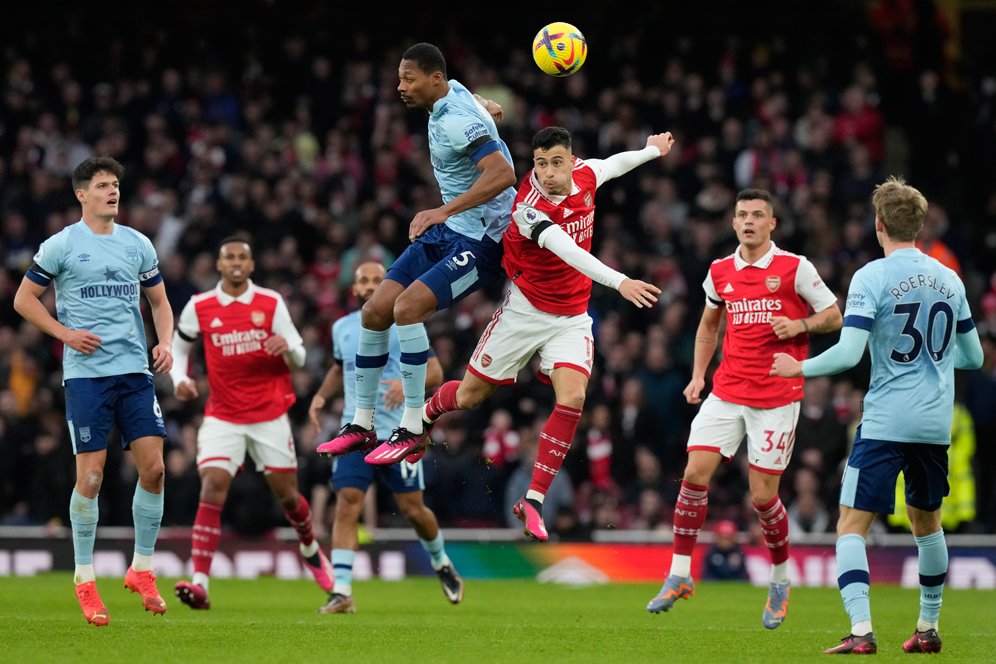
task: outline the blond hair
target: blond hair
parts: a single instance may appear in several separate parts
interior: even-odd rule
[[[876,186],[873,194],[872,201],[876,216],[880,219],[890,239],[899,242],[913,242],[923,226],[928,206],[927,200],[920,191],[906,183],[903,178],[890,176],[885,182]]]

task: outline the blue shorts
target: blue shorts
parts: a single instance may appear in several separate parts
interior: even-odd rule
[[[948,473],[948,446],[936,444],[883,441],[861,438],[859,426],[842,481],[840,501],[841,505],[869,512],[892,514],[895,508],[896,483],[900,470],[904,474],[906,503],[915,508],[930,512],[940,508],[944,497],[949,494]]]
[[[503,246],[486,236],[480,240],[475,240],[452,230],[443,223],[432,227],[402,252],[387,272],[386,277],[407,287],[419,279],[431,289],[437,300],[437,309],[442,310],[477,290],[504,277],[505,273],[502,266]]]
[[[103,450],[107,448],[107,439],[112,427],[116,425],[121,434],[122,448],[127,449],[132,441],[149,436],[166,436],[162,412],[156,397],[152,377],[142,372],[115,376],[68,379],[64,380],[67,418],[74,454]]]
[[[365,492],[374,481],[375,473],[379,473],[382,482],[393,494],[408,493],[424,490],[424,477],[422,460],[410,465],[406,460],[392,465],[376,466],[366,463],[364,459],[366,452],[353,452],[334,459],[331,479],[333,490],[348,488],[355,488]]]

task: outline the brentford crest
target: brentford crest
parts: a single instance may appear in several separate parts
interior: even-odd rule
[[[779,289],[781,282],[780,276],[767,276],[765,280],[765,284],[770,292],[775,292]]]
[[[266,320],[266,316],[264,312],[256,310],[251,312],[251,321],[254,326],[260,327],[264,324]]]

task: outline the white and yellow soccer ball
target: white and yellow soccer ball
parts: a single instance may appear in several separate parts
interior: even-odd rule
[[[543,72],[550,75],[560,77],[568,76],[578,71],[584,63],[587,55],[587,46],[584,36],[575,26],[564,22],[553,22],[543,27],[537,34],[533,43],[533,57],[536,63]]]

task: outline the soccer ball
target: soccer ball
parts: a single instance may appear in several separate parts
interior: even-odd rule
[[[587,52],[587,45],[584,37],[578,29],[572,25],[564,22],[553,22],[543,27],[537,34],[533,43],[533,58],[541,70],[547,74],[559,77],[569,76],[579,70],[585,61]]]

